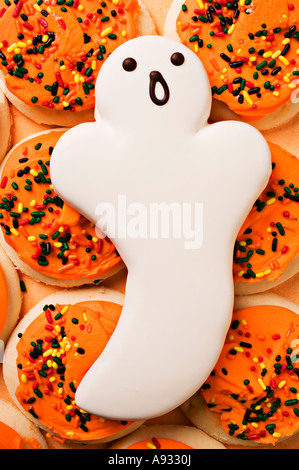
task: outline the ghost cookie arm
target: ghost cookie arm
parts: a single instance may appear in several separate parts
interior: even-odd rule
[[[54,149],[51,159],[51,177],[53,186],[55,191],[65,202],[90,220],[94,222],[95,207],[97,203],[91,196],[93,186],[100,187],[105,194],[105,185],[108,185],[109,178],[106,171],[108,164],[107,152],[102,150],[107,147],[107,140],[111,143],[110,147],[112,148],[115,137],[112,130],[107,127],[105,123],[97,121],[96,123],[85,123],[68,130],[59,140]],[[79,188],[87,188],[84,192]],[[100,168],[100,174],[96,169]]]
[[[201,130],[196,137],[200,153],[200,148],[204,147],[206,156],[205,164],[207,165],[208,170],[213,176],[213,190],[218,195],[217,204],[221,203],[222,210],[219,216],[225,218],[225,214],[227,210],[232,211],[236,214],[239,214],[239,218],[242,223],[268,182],[271,172],[271,155],[269,147],[262,134],[253,127],[245,123],[233,121],[226,121],[210,125]]]

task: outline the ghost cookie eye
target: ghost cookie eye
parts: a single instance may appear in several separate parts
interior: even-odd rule
[[[185,61],[184,55],[180,53],[176,52],[178,53],[174,53],[171,57],[171,63],[176,66],[182,66]]]
[[[125,71],[130,72],[134,71],[137,67],[137,63],[135,59],[133,58],[126,58],[123,62],[122,66]]]

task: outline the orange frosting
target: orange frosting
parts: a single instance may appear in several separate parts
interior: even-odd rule
[[[271,281],[278,280],[289,264],[299,254],[299,162],[297,158],[278,146],[269,143],[272,155],[272,173],[268,185],[258,199],[242,227],[236,241],[233,266],[234,280],[250,283],[254,283],[266,278]]]
[[[3,329],[6,321],[8,310],[8,294],[6,280],[3,272],[0,265],[0,307],[1,305],[0,314],[0,336]]]
[[[175,440],[163,438],[156,438],[154,437],[150,440],[144,440],[136,443],[129,446],[128,449],[192,449],[192,447],[190,447],[183,443]]]
[[[23,447],[23,441],[20,435],[14,430],[10,427],[4,423],[0,421],[0,449],[22,449]]]
[[[279,306],[267,306],[263,305],[244,309],[234,313],[231,325],[222,352],[213,372],[202,388],[201,393],[211,411],[220,416],[221,424],[224,430],[232,436],[245,440],[252,440],[262,444],[274,444],[281,438],[289,436],[299,430],[299,370],[297,366],[299,355],[299,317],[294,312]]]
[[[96,2],[89,0],[21,0],[16,4],[11,0],[1,0],[0,15],[0,42],[2,46],[0,52],[0,68],[5,73],[7,86],[10,92],[28,105],[36,105],[55,110],[67,110],[78,112],[92,108],[95,100],[94,89],[97,76],[104,61],[119,45],[137,36],[135,21],[139,8],[137,0],[105,0],[105,2]]]
[[[229,0],[210,1],[200,0],[187,0],[182,3],[182,8],[177,20],[177,31],[182,42],[198,55],[208,73],[213,94],[215,98],[227,104],[229,108],[242,117],[248,120],[257,120],[274,112],[284,104],[291,100],[291,95],[297,87],[296,83],[299,63],[298,53],[299,21],[299,0],[271,0],[271,4],[263,0],[242,0],[229,2]]]
[[[115,328],[122,310],[121,306],[110,302],[99,301],[95,302],[84,302],[73,305],[46,305],[43,312],[34,320],[22,334],[17,346],[18,355],[17,360],[19,383],[16,392],[16,397],[25,410],[30,413],[52,432],[63,438],[88,441],[104,438],[115,434],[123,430],[133,423],[125,421],[113,421],[92,415],[77,407],[74,399],[76,389],[85,374],[102,352]]]
[[[100,237],[96,233],[93,224],[65,204],[54,192],[51,184],[50,173],[50,155],[57,141],[61,137],[62,132],[53,132],[33,138],[15,149],[6,163],[1,176],[0,189],[1,202],[0,207],[1,227],[6,241],[16,252],[21,260],[40,273],[55,278],[64,280],[81,278],[98,279],[104,274],[121,264],[121,259],[109,239]]]

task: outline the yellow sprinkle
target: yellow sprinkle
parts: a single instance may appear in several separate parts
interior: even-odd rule
[[[244,271],[240,271],[238,274],[239,277],[242,277],[244,273]]]
[[[66,66],[65,65],[61,65],[63,66],[60,66],[60,70],[62,71],[66,70]]]
[[[80,82],[83,82],[81,83],[85,82],[85,81],[84,77],[80,77]]]
[[[30,242],[32,242],[36,240],[36,237],[34,236],[30,236],[26,239]]]
[[[260,410],[261,409],[261,405],[257,406],[256,405],[255,410]]]
[[[269,199],[266,203],[267,205],[271,205],[276,202],[276,198],[272,197],[274,198]]]
[[[38,176],[38,172],[34,171],[36,170],[31,169],[30,172],[31,175],[35,177]]]
[[[270,227],[265,230],[269,233],[273,232],[272,231],[272,229]]]
[[[285,45],[289,43],[290,42],[290,38],[285,38],[282,42],[283,45]]]
[[[245,241],[241,241],[240,244],[240,246],[246,246],[246,242]]]
[[[42,37],[42,42],[44,42],[44,43],[48,41],[49,37],[47,34]]]
[[[63,394],[63,389],[61,386],[58,390],[58,394],[61,394],[59,395]]]
[[[81,11],[85,8],[84,7],[83,5],[79,5],[78,8],[79,11]]]
[[[263,369],[267,368],[266,367],[266,365],[262,362],[261,364],[260,362],[260,367]]]
[[[146,446],[150,449],[156,449],[156,446],[150,443],[147,443]]]
[[[272,58],[274,59],[278,57],[279,55],[280,57],[281,52],[282,51],[278,50],[274,53],[273,52]]]
[[[34,4],[33,6],[36,11],[41,12],[42,10],[38,4]]]
[[[74,79],[75,83],[77,83],[77,85],[80,81],[80,75],[79,74],[75,74]]]
[[[23,374],[22,373],[21,378],[22,383],[27,383],[27,378],[25,374]]]
[[[103,31],[102,30],[101,36],[102,38],[106,36],[112,32],[114,30],[112,29],[114,28],[110,27],[108,28]]]
[[[279,59],[284,65],[289,65],[289,61],[283,56],[282,57],[280,54]]]
[[[61,327],[59,325],[55,325],[54,329],[55,329],[56,332],[60,332],[61,331]]]
[[[47,357],[51,355],[53,351],[52,349],[49,349],[43,353],[43,357]]]
[[[265,275],[261,272],[259,273],[257,273],[256,276],[257,278],[261,278]]]
[[[61,310],[61,313],[62,315],[66,313],[69,309],[69,308],[70,307],[66,306],[62,308],[64,309]]]
[[[13,44],[9,47],[7,48],[7,52],[11,52],[14,51],[17,46],[17,44],[15,43]]]
[[[18,231],[14,228],[11,228],[10,230],[13,235],[18,236],[19,236],[19,235]]]
[[[88,319],[86,312],[83,313],[83,318],[86,323]]]
[[[17,43],[18,47],[23,48],[27,47],[27,44],[23,42],[19,42]]]
[[[280,436],[282,435],[278,432],[274,432],[273,435],[273,437],[278,438],[282,437]]]
[[[240,6],[244,6],[245,4],[245,0],[240,0]]]
[[[232,34],[235,28],[235,24],[234,24],[232,25],[231,25],[227,32],[227,34],[230,34],[228,35]]]
[[[62,243],[60,242],[55,242],[54,245],[54,247],[59,248],[63,247],[62,246]]]
[[[200,9],[204,9],[204,5],[202,1],[203,0],[196,0],[197,3]]]
[[[263,56],[265,58],[270,58],[272,56],[273,52],[272,51],[268,51],[264,53]]]
[[[96,61],[92,61],[91,68],[94,70],[96,70],[97,66],[97,62]]]
[[[27,45],[32,45],[32,40],[28,39],[30,40],[27,40]]]
[[[18,210],[17,208],[18,213],[22,213],[23,208],[23,204],[21,203],[18,204]]]
[[[103,38],[102,40],[102,44],[106,44],[107,43],[107,39]]]
[[[67,431],[66,434],[70,436],[73,436],[74,434],[74,432],[72,431]]]
[[[246,320],[242,319],[244,320],[241,320],[241,322],[244,326],[248,324],[247,323]]]
[[[65,408],[67,408],[67,410],[72,410],[73,409],[73,405],[69,405]]]
[[[49,380],[51,382],[55,382],[56,378],[54,377],[50,377]]]
[[[196,54],[199,50],[199,47],[197,43],[195,43],[194,46],[194,51]]]
[[[251,424],[254,428],[258,428],[258,424],[253,422]]]
[[[237,352],[243,353],[244,352],[243,348],[239,347],[234,347],[234,350],[239,351]]]
[[[58,364],[56,362],[52,362],[52,366],[54,369],[58,369]]]
[[[123,37],[126,37],[127,35],[127,31],[125,30],[123,30],[121,34],[122,34]]]
[[[74,343],[74,347],[77,347],[75,348],[79,347],[79,343],[75,342],[77,343]]]
[[[286,382],[287,381],[283,380],[278,384],[278,388],[281,389],[285,386]]]
[[[267,269],[269,270],[264,271],[264,275],[268,275],[269,274],[272,272],[271,269]]]
[[[0,42],[0,49],[2,49],[4,47],[2,42],[1,44]]]
[[[259,378],[258,381],[263,390],[266,390],[266,386],[261,378]]]
[[[251,62],[255,62],[257,58],[254,56],[253,56],[249,58],[250,63]]]
[[[69,105],[70,104],[66,101],[62,101],[64,102],[62,103],[64,107],[68,107]]]
[[[64,227],[62,226],[60,227],[59,227],[58,231],[61,233],[65,232],[64,231]]]
[[[290,83],[290,78],[286,76],[284,76],[283,79],[286,83]]]
[[[253,102],[250,97],[247,91],[244,90],[243,93],[243,95],[246,101],[250,106],[251,104],[252,106]]]
[[[254,359],[253,357],[253,362],[258,363],[258,359],[256,356]]]
[[[274,94],[273,95],[277,97],[281,94],[277,91],[276,91],[272,93]]]
[[[293,84],[291,83],[287,85],[289,86],[288,87],[291,89],[295,89],[297,87]]]
[[[116,5],[119,3],[119,0],[112,0],[112,3]]]

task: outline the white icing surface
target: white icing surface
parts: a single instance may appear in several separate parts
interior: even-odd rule
[[[147,36],[132,40],[119,47],[104,64],[99,75],[96,90],[96,122],[83,124],[66,132],[56,146],[51,159],[51,173],[55,191],[68,203],[105,231],[104,220],[97,221],[96,206],[100,202],[110,203],[117,208],[120,195],[125,196],[127,204],[141,203],[148,209],[151,203],[203,203],[203,246],[199,249],[186,249],[183,238],[143,238],[121,237],[108,233],[128,268],[128,275],[124,307],[119,323],[103,353],[85,375],[76,393],[76,403],[86,411],[114,419],[146,419],[163,414],[175,408],[198,390],[213,368],[221,351],[230,322],[233,303],[232,260],[236,235],[256,199],[267,184],[271,171],[270,151],[262,135],[251,126],[238,122],[223,122],[207,126],[211,103],[210,87],[204,68],[196,55],[183,45],[163,37]],[[155,105],[149,95],[150,74],[153,70],[160,72],[169,87],[170,98],[164,106]],[[137,67],[133,72],[126,72],[121,65],[127,57],[136,59]],[[182,66],[174,66],[169,58],[178,51],[186,57]],[[121,228],[118,220],[115,228]]]

